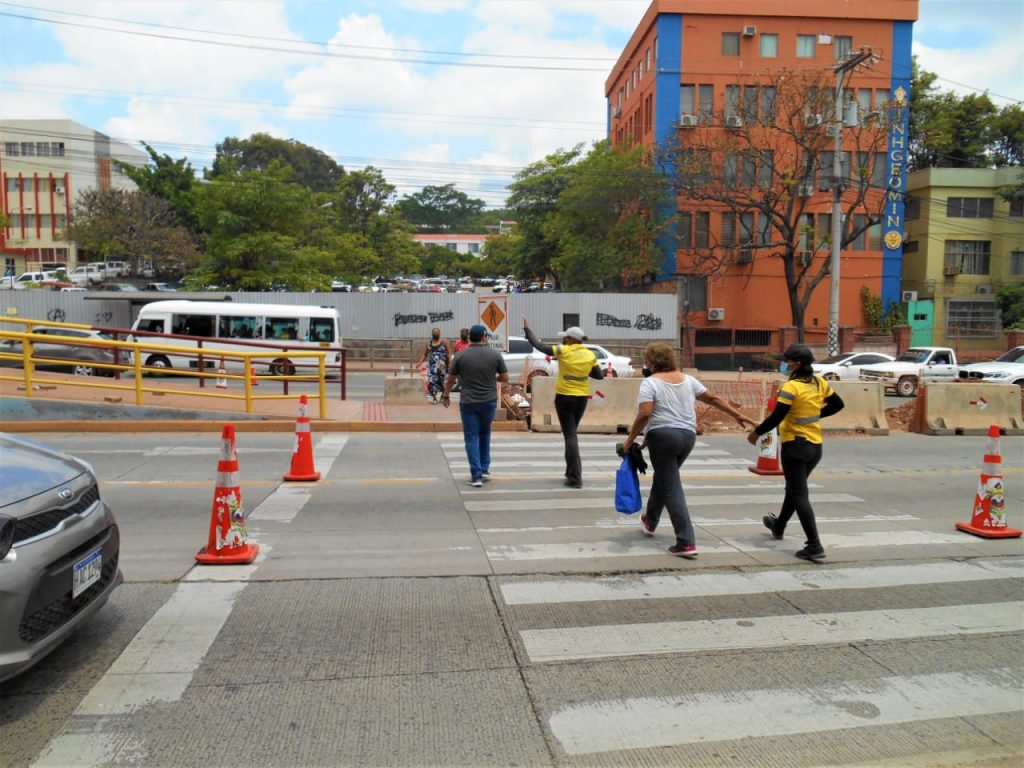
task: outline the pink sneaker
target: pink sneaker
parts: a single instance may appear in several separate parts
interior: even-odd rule
[[[655,528],[650,525],[646,517],[645,513],[640,516],[640,521],[642,525],[644,535],[650,537],[654,536],[655,532]]]
[[[696,546],[692,545],[683,545],[678,543],[668,548],[668,553],[674,556],[678,556],[688,559],[692,559],[696,558],[698,554]]]

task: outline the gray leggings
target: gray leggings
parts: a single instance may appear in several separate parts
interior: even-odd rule
[[[662,428],[647,432],[646,442],[653,470],[652,489],[647,503],[646,514],[648,525],[653,528],[657,526],[663,508],[667,508],[675,532],[677,543],[696,546],[694,530],[689,515],[679,471],[695,444],[697,434],[690,430],[675,428]]]

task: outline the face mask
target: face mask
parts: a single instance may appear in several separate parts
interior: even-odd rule
[[[788,362],[784,360],[780,363],[779,367],[779,371],[783,373],[789,373]]]
[[[642,374],[644,378],[651,376],[653,372],[646,366],[642,366]]]
[[[436,333],[432,334],[432,339],[436,340],[440,338],[440,334],[439,333]]]

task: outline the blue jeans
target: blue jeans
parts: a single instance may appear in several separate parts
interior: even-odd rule
[[[496,413],[496,399],[487,402],[477,403],[460,403],[460,415],[463,428],[465,448],[470,468],[471,478],[475,480],[481,478],[484,473],[489,471],[491,459],[490,450],[491,427]]]
[[[667,509],[679,545],[695,545],[695,534],[689,514],[679,472],[681,467],[695,445],[696,435],[693,431],[675,428],[662,428],[649,431],[646,436],[646,442],[653,470],[652,486],[645,512],[648,524],[653,528],[657,526],[663,509]]]

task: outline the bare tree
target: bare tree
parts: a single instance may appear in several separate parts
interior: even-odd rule
[[[715,111],[695,109],[693,116],[681,116],[674,139],[658,149],[657,161],[670,180],[677,203],[677,271],[710,276],[764,259],[782,260],[793,324],[803,340],[805,311],[816,288],[830,274],[831,218],[834,184],[841,185],[842,248],[869,232],[878,232],[888,179],[885,174],[886,115],[880,112],[861,114],[858,125],[843,130],[843,173],[840,179],[833,178],[835,84],[832,72],[783,71],[771,78],[754,78],[727,88],[724,109]]]

